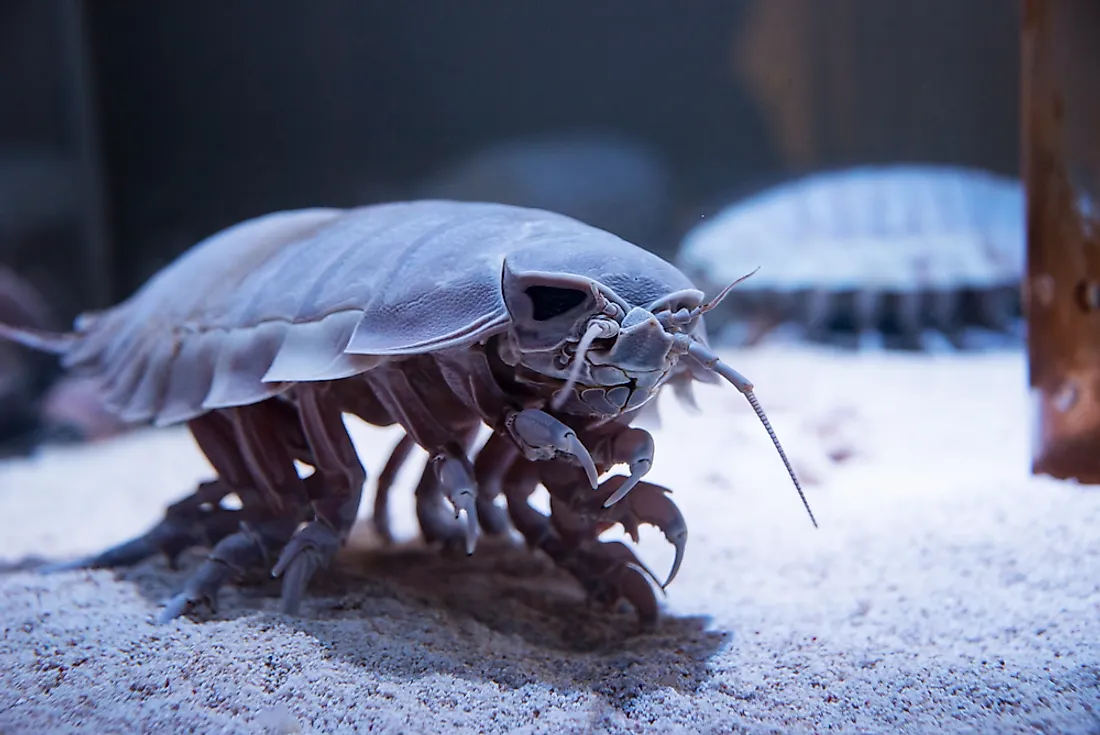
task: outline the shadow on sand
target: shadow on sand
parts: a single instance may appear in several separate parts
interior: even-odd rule
[[[664,615],[653,629],[641,629],[632,610],[609,612],[589,608],[577,583],[543,556],[505,542],[483,539],[473,557],[456,558],[416,545],[347,551],[335,566],[317,578],[298,618],[278,613],[278,583],[269,582],[225,587],[215,613],[204,612],[193,619],[246,619],[250,624],[282,626],[311,635],[337,659],[409,681],[436,674],[493,682],[503,688],[513,689],[540,682],[563,692],[586,689],[603,697],[609,705],[627,712],[636,697],[667,687],[690,695],[709,678],[707,661],[726,645],[730,633],[708,629],[708,618]],[[178,569],[170,569],[161,558],[118,572],[120,580],[134,584],[145,598],[158,605],[173,594],[200,559],[197,553],[182,554]]]

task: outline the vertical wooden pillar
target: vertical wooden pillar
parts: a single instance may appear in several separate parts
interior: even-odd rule
[[[1091,484],[1100,483],[1100,3],[1095,0],[1024,0],[1022,16],[1022,89],[1023,175],[1026,183],[1028,268],[1024,291],[1029,320],[1029,381],[1035,398],[1033,472]]]

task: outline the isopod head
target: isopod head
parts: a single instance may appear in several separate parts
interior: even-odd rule
[[[574,273],[520,270],[510,259],[505,261],[502,284],[503,296],[510,318],[509,330],[503,342],[502,357],[517,369],[517,379],[537,385],[555,387],[553,407],[567,413],[611,417],[639,408],[650,400],[671,375],[683,351],[677,348],[676,335],[692,333],[698,323],[704,294],[693,287],[683,288],[688,279],[672,284],[659,298],[640,305],[600,279]]]
[[[558,386],[551,403],[555,410],[610,419],[644,406],[673,375],[678,367],[699,378],[709,372],[721,376],[744,394],[771,438],[815,526],[817,526],[796,475],[766,415],[755,396],[752,382],[726,364],[708,347],[702,335],[702,315],[714,308],[748,274],[725,288],[714,299],[704,302],[705,294],[694,288],[671,289],[643,306],[632,304],[601,280],[565,273],[516,271],[506,259],[503,277],[503,295],[511,320],[501,357],[516,368],[516,378],[531,385]]]

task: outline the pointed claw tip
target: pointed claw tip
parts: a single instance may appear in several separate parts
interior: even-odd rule
[[[634,472],[624,480],[620,487],[604,502],[604,508],[609,508],[624,499],[640,482],[648,470],[648,462],[644,467]]]
[[[282,576],[289,564],[290,559],[285,557],[281,557],[274,566],[271,571],[271,578],[277,578]]]
[[[599,481],[598,472],[590,457],[587,457],[588,461],[583,463],[584,464],[584,468],[592,490],[598,490],[599,486]]]
[[[181,593],[168,600],[163,609],[155,617],[155,624],[162,625],[168,623],[184,614],[191,603],[191,601],[186,594]]]
[[[568,453],[575,457],[585,470],[592,489],[596,491],[599,487],[599,474],[594,462],[588,450],[576,435],[571,433],[568,440]]]
[[[683,561],[686,549],[686,539],[687,541],[686,531],[669,539],[674,546],[675,552],[673,563],[666,581],[662,586],[662,589],[667,588],[677,576]]]
[[[465,517],[465,550],[467,556],[472,556],[476,548],[477,541],[479,536],[477,522],[474,514],[469,511],[464,509]]]

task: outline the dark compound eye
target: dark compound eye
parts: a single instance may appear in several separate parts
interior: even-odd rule
[[[587,292],[579,290],[546,286],[529,286],[524,293],[531,299],[533,317],[534,321],[545,321],[564,314],[583,303],[588,296]]]

